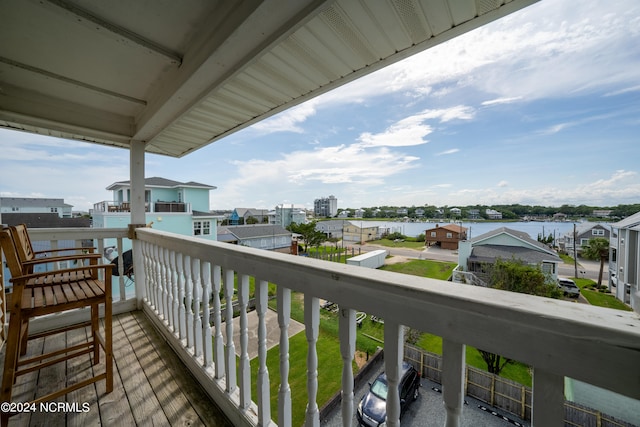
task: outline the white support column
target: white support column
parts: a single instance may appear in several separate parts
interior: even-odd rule
[[[240,367],[239,365],[240,405],[241,409],[247,409],[251,402],[251,378],[250,365],[248,353],[248,328],[247,309],[249,289],[249,275],[241,274],[238,279],[238,298],[240,313]]]
[[[391,321],[385,318],[384,331],[384,345],[385,367],[388,385],[387,404],[387,426],[392,427],[399,427],[401,410],[400,406],[399,385],[401,370],[401,365],[403,360],[404,342],[404,327],[394,321]]]
[[[316,346],[319,332],[319,299],[310,295],[304,295],[304,302],[305,333],[308,345],[307,362],[307,383],[308,401],[305,418],[305,427],[319,427],[320,423],[317,401],[318,383],[318,359]]]
[[[446,411],[445,423],[445,427],[456,427],[460,426],[462,410],[464,402],[465,359],[465,345],[444,338],[443,341],[443,369],[442,374],[443,394],[443,398]]]
[[[559,427],[564,425],[564,377],[560,375],[555,374],[539,369],[534,368],[533,377],[532,418],[532,426],[539,426]]]
[[[145,143],[141,141],[131,141],[130,146],[130,160],[131,206],[131,224],[146,224],[145,201]],[[132,242],[132,249],[134,268],[136,297],[138,309],[142,309],[142,303],[145,297],[145,286],[146,280],[142,258],[142,252],[140,242],[134,239]]]
[[[354,381],[352,363],[355,355],[356,335],[356,310],[340,307],[339,314],[339,328],[340,350],[343,363],[342,372],[342,399],[341,406],[343,426],[352,426],[354,406]]]
[[[291,389],[288,381],[289,373],[289,350],[288,331],[290,322],[291,302],[291,291],[290,289],[279,286],[277,292],[277,305],[278,323],[280,330],[279,352],[280,360],[280,385],[278,395],[278,427],[291,427],[292,423]]]
[[[258,361],[259,365],[257,377],[257,394],[258,416],[258,426],[264,427],[271,425],[270,398],[270,383],[267,366],[267,341],[266,314],[268,309],[268,282],[255,277],[256,288],[255,292],[256,304],[256,309],[258,317]]]
[[[226,392],[230,394],[234,392],[237,386],[235,346],[233,340],[234,331],[233,324],[233,305],[234,283],[234,270],[224,270],[224,290],[226,309],[225,323],[226,329],[225,358]]]

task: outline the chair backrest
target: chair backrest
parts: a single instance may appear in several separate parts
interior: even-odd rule
[[[3,229],[0,233],[0,245],[4,254],[10,272],[12,277],[17,277],[23,274],[22,268],[22,264],[19,258],[17,249],[9,229]]]
[[[21,224],[14,226],[10,227],[11,234],[13,239],[17,254],[21,263],[35,259],[35,253],[28,233],[26,224]]]

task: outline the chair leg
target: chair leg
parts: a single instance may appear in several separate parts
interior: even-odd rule
[[[93,345],[94,352],[93,363],[94,365],[99,364],[100,360],[100,347],[98,338],[99,330],[99,307],[96,303],[91,306],[91,337]]]
[[[106,374],[106,393],[109,393],[113,391],[113,349],[112,330],[113,332],[112,323],[112,311],[111,296],[108,294],[105,306],[104,326],[105,332],[105,352]]]
[[[12,390],[15,381],[20,343],[21,317],[19,311],[13,310],[10,316],[6,345],[4,368],[2,383],[2,389],[0,392],[0,398],[2,402],[11,402]],[[4,412],[3,415],[3,424],[4,422]]]
[[[20,356],[22,356],[26,355],[28,341],[29,319],[25,319],[23,322],[22,336],[20,342]]]

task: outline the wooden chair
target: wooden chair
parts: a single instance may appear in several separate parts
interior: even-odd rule
[[[77,266],[85,264],[97,265],[100,255],[94,253],[95,247],[80,247],[34,251],[32,243],[28,233],[26,224],[21,224],[9,227],[17,252],[17,255],[22,268],[22,275],[31,274],[38,265],[46,265],[52,263],[66,262],[73,263]],[[26,351],[26,343],[28,335],[28,322],[21,340],[21,355],[24,355]],[[56,255],[65,252],[71,252],[70,254],[64,255]],[[91,275],[90,270],[87,274]]]
[[[0,232],[0,241],[12,278],[13,289],[11,301],[8,308],[9,314],[9,326],[7,335],[4,368],[0,398],[2,402],[11,402],[13,386],[17,376],[38,370],[79,356],[93,353],[93,365],[100,363],[100,346],[105,353],[105,369],[103,373],[67,386],[33,401],[37,403],[48,401],[98,381],[106,380],[106,393],[112,392],[113,388],[112,311],[111,274],[113,266],[109,264],[93,265],[83,265],[73,268],[35,273],[23,273],[28,267],[21,264],[18,250],[10,230],[5,229]],[[85,342],[71,347],[30,358],[20,358],[26,351],[28,326],[30,319],[77,309],[90,307],[90,321],[28,336],[29,340],[65,332],[77,328],[91,327],[91,337]],[[99,318],[99,305],[104,305],[104,334],[100,335]],[[7,425],[10,414],[2,412],[2,426]],[[99,270],[103,270],[103,279],[99,279]]]
[[[26,224],[21,224],[9,227],[17,250],[19,259],[24,269],[23,274],[33,273],[35,265],[49,263],[64,261],[77,261],[83,259],[88,259],[92,265],[97,264],[97,260],[100,258],[100,254],[94,254],[95,247],[80,247],[56,249],[51,249],[39,251],[35,251],[28,233]],[[70,252],[63,256],[63,252]]]

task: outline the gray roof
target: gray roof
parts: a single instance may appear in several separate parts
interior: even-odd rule
[[[290,236],[293,234],[279,225],[269,225],[256,224],[252,225],[228,226],[225,228],[240,239],[245,239],[278,236]]]
[[[72,207],[72,205],[66,204],[63,199],[59,198],[30,198],[8,197],[0,197],[0,206],[25,207]]]
[[[528,233],[516,230],[511,229],[506,227],[500,227],[500,228],[493,230],[471,239],[470,242],[474,248],[478,247],[477,243],[500,234],[508,234],[515,238],[526,242],[531,245],[535,246],[541,250],[551,255],[555,255],[553,251],[546,245],[531,238]]]
[[[634,214],[623,219],[622,220],[615,223],[611,224],[612,227],[617,229],[624,228],[631,228],[640,225],[640,212],[638,212]]]
[[[541,252],[537,250],[515,246],[491,245],[483,245],[473,247],[471,254],[468,259],[468,261],[493,263],[497,259],[502,259],[506,261],[513,259],[520,260],[530,264],[538,264],[544,262],[560,262],[559,256],[545,252]]]
[[[145,187],[158,187],[171,188],[186,187],[199,188],[216,189],[217,187],[205,184],[198,183],[193,181],[185,182],[181,182],[168,179],[160,177],[152,177],[148,178],[145,178]],[[105,189],[111,190],[119,186],[125,186],[130,185],[130,180],[116,182],[112,184]]]
[[[25,223],[28,228],[57,228],[80,227],[91,227],[91,219],[86,217],[74,218],[60,218],[57,213],[2,213],[2,222],[7,225],[13,226]]]

